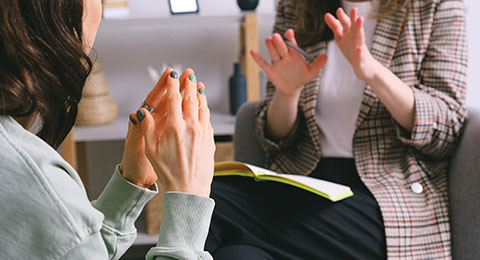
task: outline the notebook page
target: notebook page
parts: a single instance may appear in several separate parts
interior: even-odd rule
[[[350,189],[348,186],[343,185],[311,177],[298,175],[286,174],[280,174],[267,169],[257,167],[249,164],[245,164],[255,173],[260,173],[259,175],[263,174],[267,175],[280,176],[286,179],[294,180],[295,181],[309,186],[315,189],[323,192],[327,194],[332,195],[340,193]]]

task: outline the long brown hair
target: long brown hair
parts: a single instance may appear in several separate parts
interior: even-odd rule
[[[324,14],[329,13],[336,14],[336,10],[341,6],[341,0],[287,0],[294,6],[296,21],[295,35],[300,46],[304,47],[312,45],[321,41],[328,41],[333,39],[333,32],[329,29],[324,20]],[[384,18],[393,13],[400,8],[404,8],[409,0],[381,0],[381,4],[379,8],[378,16],[376,18],[380,19]]]
[[[56,149],[59,146],[73,126],[77,113],[77,105],[81,97],[83,87],[92,65],[90,58],[84,53],[82,20],[84,5],[83,0],[0,0],[0,115],[8,115],[14,117],[24,117],[37,114],[43,119],[43,126],[38,135]]]

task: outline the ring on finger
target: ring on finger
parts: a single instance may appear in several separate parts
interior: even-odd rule
[[[157,109],[153,107],[152,107],[145,103],[145,102],[144,100],[140,106],[140,108],[143,108],[147,110],[148,112],[152,113]]]

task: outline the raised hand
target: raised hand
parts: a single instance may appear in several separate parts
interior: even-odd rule
[[[130,120],[121,164],[120,165],[120,171],[122,172],[122,176],[131,182],[139,186],[146,187],[150,187],[157,180],[157,176],[150,162],[145,155],[145,144],[143,134],[140,125],[138,125],[139,119],[136,112],[130,113]],[[166,98],[164,94],[166,89],[166,82],[172,71],[169,67],[163,74],[155,86],[145,99],[145,103],[157,109],[155,113],[160,115],[164,115],[166,110],[165,106]]]
[[[343,9],[339,8],[337,11],[337,19],[332,14],[328,13],[325,16],[325,20],[330,29],[333,31],[335,39],[340,49],[352,66],[357,77],[362,80],[367,81],[374,77],[375,67],[380,64],[374,59],[365,43],[365,34],[363,26],[363,18],[359,16],[356,8],[352,9],[349,16],[345,13]]]
[[[162,191],[178,191],[208,197],[210,193],[210,186],[213,178],[215,145],[213,135],[213,129],[210,123],[210,115],[205,94],[205,85],[196,82],[196,78],[193,71],[188,68],[179,79],[172,76],[167,77],[160,99],[164,104],[151,114],[146,109],[141,109],[138,113],[144,116],[141,121],[141,127],[145,141],[145,153],[158,176]],[[185,93],[183,100],[180,93],[183,88]]]
[[[268,77],[275,87],[277,92],[286,96],[299,95],[303,86],[314,79],[325,65],[327,59],[326,55],[321,55],[315,59],[312,63],[308,63],[303,56],[303,55],[287,45],[281,36],[277,32],[271,37],[267,38],[265,42],[273,64],[270,64],[261,57],[258,52],[252,50],[251,55],[257,63],[266,73]],[[293,30],[289,29],[285,34],[285,38],[295,44],[297,44],[295,39]]]

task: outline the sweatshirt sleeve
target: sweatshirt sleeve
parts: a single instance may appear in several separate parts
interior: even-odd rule
[[[105,218],[101,229],[92,232],[81,240],[77,245],[64,255],[63,259],[119,259],[133,243],[136,238],[136,229],[134,224],[145,205],[151,198],[157,194],[157,185],[153,186],[155,190],[141,188],[129,182],[122,177],[117,167],[116,171],[98,200],[92,202],[93,206],[104,214]],[[163,216],[157,246],[152,248],[145,258],[151,260],[174,259],[195,260],[213,259],[209,253],[204,251],[204,246],[207,236],[215,202],[209,198],[178,192],[168,192],[163,195]]]
[[[94,248],[93,242],[95,241],[100,244],[103,242],[108,253],[108,259],[119,259],[133,243],[136,238],[136,229],[134,224],[147,202],[157,194],[157,188],[156,184],[150,189],[140,187],[133,184],[122,177],[117,165],[117,167],[112,177],[102,193],[97,200],[92,202],[92,205],[98,210],[104,214],[104,221],[99,235],[92,234],[77,250],[86,249],[90,247]],[[83,259],[99,259],[93,255]],[[97,241],[96,238],[101,237],[102,241]],[[87,243],[91,240],[92,244]]]
[[[163,213],[158,242],[156,247],[151,248],[146,257],[147,260],[178,259],[190,260],[213,259],[209,253],[204,251],[204,247],[207,236],[214,207],[214,201],[209,198],[178,192],[168,192],[163,195]]]

